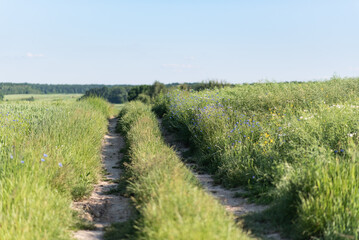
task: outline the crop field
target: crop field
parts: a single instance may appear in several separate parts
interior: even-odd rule
[[[10,95],[5,95],[4,100],[7,101],[53,101],[70,100],[74,101],[78,99],[78,98],[82,96],[82,94],[12,94]]]
[[[247,196],[256,202],[269,204],[270,208],[265,213],[271,221],[284,226],[291,237],[298,239],[307,239],[315,237],[327,239],[358,239],[359,229],[359,159],[358,144],[359,122],[359,79],[344,79],[334,78],[329,81],[323,82],[293,83],[267,83],[232,87],[197,92],[191,91],[172,91],[162,97],[154,107],[155,111],[163,113],[168,125],[190,143],[197,164],[216,176],[217,181],[228,187],[244,186],[248,191]]]
[[[51,239],[70,239],[70,231],[76,220],[70,207],[72,201],[84,197],[91,192],[93,183],[98,181],[101,171],[100,159],[101,141],[107,129],[107,118],[110,113],[109,104],[99,99],[89,99],[77,102],[73,101],[5,102],[0,103],[0,238],[8,240]]]

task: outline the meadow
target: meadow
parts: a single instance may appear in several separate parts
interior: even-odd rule
[[[82,101],[62,100],[56,98],[56,101],[5,101],[0,103],[0,221],[1,225],[0,230],[1,239],[13,240],[46,239],[70,239],[71,230],[75,225],[77,220],[71,207],[71,202],[82,198],[90,193],[93,185],[101,175],[101,143],[103,136],[107,130],[107,119],[111,113],[110,105],[103,100],[93,98]]]
[[[136,221],[135,226],[136,231],[134,239],[216,239],[252,239],[236,225],[233,216],[229,214],[219,202],[203,190],[195,177],[179,158],[174,150],[165,144],[155,115],[149,106],[139,102],[131,102],[124,105],[119,116],[119,129],[127,139],[129,161],[125,164],[128,184],[127,191],[133,196],[134,204],[139,213],[139,217]]]
[[[321,238],[326,239],[358,239],[359,233],[359,157],[358,153],[359,109],[359,78],[333,78],[329,81],[300,83],[266,83],[247,85],[200,91],[171,91],[156,101],[154,109],[157,113],[164,116],[164,122],[192,146],[195,162],[209,172],[215,175],[218,182],[228,187],[244,186],[249,192],[246,196],[257,202],[270,204],[270,209],[263,214],[269,215],[271,222],[284,226],[288,234],[295,239]]]
[[[4,97],[4,101],[55,101],[70,100],[74,101],[81,97],[84,94],[11,94],[9,95],[5,95]]]

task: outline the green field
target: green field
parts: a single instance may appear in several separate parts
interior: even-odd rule
[[[284,227],[291,236],[300,239],[316,237],[327,239],[358,239],[359,231],[359,141],[358,137],[359,127],[359,79],[341,79],[335,78],[326,82],[292,83],[271,83],[248,85],[197,92],[189,91],[173,91],[163,96],[153,108],[159,113],[165,112],[165,123],[177,131],[193,147],[192,151],[197,163],[216,176],[217,181],[228,187],[245,186],[249,191],[248,197],[257,202],[271,204],[271,208],[266,213],[270,221]]]
[[[50,101],[69,100],[75,100],[81,97],[84,94],[13,94],[11,95],[5,95],[4,98],[5,101]]]
[[[130,196],[136,209],[135,220],[128,221],[134,239],[252,239],[253,235],[243,230],[243,226],[247,229],[260,232],[264,225],[292,239],[359,239],[359,95],[359,78],[334,78],[329,81],[300,83],[266,83],[209,89],[199,91],[175,89],[150,100],[150,105],[137,101],[113,106],[101,99],[93,98],[77,101],[79,94],[7,95],[0,105],[0,239],[71,239],[71,230],[75,229],[78,221],[70,207],[71,202],[89,195],[93,187],[103,174],[101,166],[101,149],[102,139],[107,130],[107,117],[119,113],[118,129],[126,139],[123,165],[125,172],[123,178],[125,187],[121,191]],[[163,140],[155,114],[163,118],[163,125],[191,148],[187,153],[200,170],[212,174],[217,182],[226,187],[241,187],[248,190],[240,196],[254,202],[269,205],[269,209],[261,213],[240,217],[244,225],[236,223],[233,216],[202,188],[192,172],[183,164],[173,149],[167,146]]]
[[[70,207],[73,200],[79,199],[87,195],[91,192],[94,183],[98,181],[102,170],[100,162],[100,154],[102,139],[107,129],[107,118],[110,114],[110,105],[101,99],[89,99],[85,101],[49,101],[21,102],[11,101],[0,103],[0,227],[0,238],[8,240],[51,239],[70,239],[70,231],[76,220]],[[47,95],[44,99],[49,99]]]

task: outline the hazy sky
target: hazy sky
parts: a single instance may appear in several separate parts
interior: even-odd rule
[[[156,80],[166,83],[175,82],[194,82],[211,79],[219,79],[234,83],[255,82],[266,79],[279,81],[310,80],[329,78],[335,73],[340,76],[359,76],[359,0],[353,0],[235,0],[180,0],[141,0],[12,0],[0,0],[0,82],[60,83],[149,84]]]

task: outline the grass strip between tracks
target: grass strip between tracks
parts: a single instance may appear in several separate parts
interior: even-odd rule
[[[132,102],[125,105],[120,113],[118,126],[125,136],[129,149],[130,161],[127,166],[127,173],[130,175],[128,189],[134,196],[134,203],[140,213],[140,217],[136,224],[138,239],[251,239],[248,235],[240,230],[233,218],[217,201],[202,189],[194,176],[180,160],[172,148],[168,147],[164,142],[155,115],[151,112],[150,107],[138,102]]]

